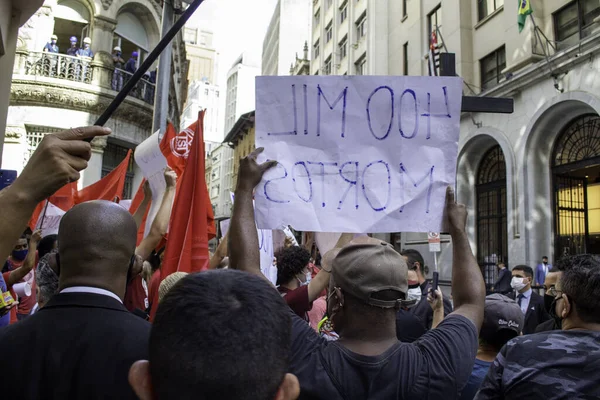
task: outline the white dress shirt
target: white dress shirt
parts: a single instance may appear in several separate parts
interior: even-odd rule
[[[122,303],[123,303],[121,299],[115,294],[107,290],[99,288],[94,287],[82,286],[74,286],[76,287],[71,287],[61,290],[60,293],[90,293],[108,296],[113,298]]]
[[[521,301],[520,307],[524,315],[526,314],[530,301],[532,293],[532,289],[531,288],[521,294],[517,292],[517,296],[516,298],[517,304],[519,301],[519,295],[523,295],[524,296]]]

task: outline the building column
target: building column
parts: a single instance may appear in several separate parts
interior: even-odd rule
[[[20,174],[24,166],[24,161],[26,148],[25,144],[26,130],[24,125],[8,125],[4,133],[4,151],[2,161],[2,169],[15,170]]]
[[[91,157],[88,163],[88,167],[83,171],[81,179],[79,181],[79,189],[86,187],[100,180],[102,176],[102,166],[104,150],[107,144],[107,137],[96,137],[91,141],[92,153]]]
[[[113,38],[116,27],[116,21],[102,16],[97,16],[94,20],[94,28],[92,34],[92,49],[95,54],[92,64],[93,69],[92,84],[108,89],[112,89],[112,79],[114,70],[114,66],[112,58]]]

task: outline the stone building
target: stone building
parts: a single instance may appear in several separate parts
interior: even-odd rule
[[[68,128],[93,124],[131,76],[124,65],[115,66],[112,55],[114,46],[121,47],[125,63],[135,51],[140,57],[133,63],[138,67],[160,40],[161,0],[46,0],[42,6],[19,30],[13,73],[2,163],[2,168],[20,171],[45,134]],[[108,139],[94,140],[92,158],[80,181],[80,186],[86,186],[98,180],[121,162],[128,149],[132,149],[151,134],[155,88],[150,75],[136,86],[106,125],[114,131]],[[187,94],[187,63],[183,39],[181,33],[173,41],[172,77],[169,99],[169,117],[178,128],[183,103]],[[81,46],[85,37],[90,38],[93,58],[67,55],[72,35],[77,39],[76,46]],[[135,190],[143,177],[132,161],[126,184],[126,198]],[[57,35],[58,53],[43,52],[52,35]]]

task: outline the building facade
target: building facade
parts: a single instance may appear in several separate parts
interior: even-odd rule
[[[500,0],[397,0],[316,0],[313,4],[313,26],[311,74],[429,75],[428,55],[433,36],[441,52],[456,53],[456,71],[464,80],[464,95],[513,98],[515,111],[512,115],[475,113],[462,113],[459,147],[457,197],[469,207],[468,230],[472,246],[490,287],[495,278],[495,262],[535,266],[546,255],[553,261],[567,254],[600,253],[600,85],[596,77],[600,69],[600,2],[591,0],[531,0],[534,22],[529,16],[521,33],[518,28],[518,3]],[[427,238],[425,234],[404,233],[387,235],[398,248],[411,247],[422,251],[429,266],[434,265],[433,254],[428,252]],[[446,244],[438,257],[442,279],[449,280],[451,276],[451,254],[448,237],[442,237]]]
[[[223,119],[219,112],[220,93],[219,86],[200,81],[194,81],[189,84],[186,105],[181,118],[181,123],[182,127],[187,127],[196,121],[200,110],[206,110],[204,118],[204,140],[210,142],[221,142],[223,138]]]
[[[41,8],[20,28],[17,42],[4,143],[2,168],[20,171],[45,134],[79,126],[92,125],[117,94],[131,75],[123,65],[115,65],[112,55],[113,47],[119,45],[126,61],[134,50],[139,53],[138,65],[160,40],[161,3],[157,0],[102,0],[46,0]],[[97,139],[92,142],[92,157],[87,168],[83,173],[79,185],[86,186],[97,181],[120,163],[127,153],[151,134],[154,97],[154,85],[149,77],[140,81],[106,124],[114,133],[108,138]],[[169,112],[169,118],[178,126],[187,87],[187,63],[182,36],[180,33],[173,42],[173,57]],[[69,55],[69,39],[75,35],[78,47],[86,36],[90,38],[93,57],[81,57]],[[133,161],[127,177],[125,198],[132,195],[143,177]],[[43,51],[53,34],[58,37],[58,52]]]
[[[190,27],[184,27],[184,39],[186,46],[187,59],[189,63],[188,74],[188,78],[189,82],[198,81],[208,82],[212,84],[216,83],[218,74],[217,65],[217,53],[213,45],[213,33],[209,31]]]
[[[290,75],[310,75],[310,61],[308,53],[309,51],[308,46],[308,42],[305,42],[301,59],[298,56],[296,52],[295,61],[291,66],[289,71]]]
[[[241,115],[255,109],[255,77],[260,74],[260,69],[258,61],[252,54],[245,52],[236,60],[227,75],[227,85],[226,98],[225,121],[224,132],[227,134],[233,127],[236,122]]]
[[[278,0],[272,17],[263,42],[262,63],[262,75],[288,75],[290,65],[294,63],[296,56],[296,52],[307,39],[310,43],[312,21],[311,12],[312,7],[310,0]]]
[[[255,112],[252,111],[240,116],[233,128],[229,131],[224,141],[229,147],[233,149],[232,182],[231,180],[232,188],[236,186],[239,172],[240,160],[250,154],[255,148]]]
[[[229,217],[232,209],[231,194],[234,190],[232,178],[233,168],[233,150],[224,143],[218,143],[207,156],[206,166],[210,164],[210,175],[207,179],[207,185],[214,212],[215,218],[219,220]]]

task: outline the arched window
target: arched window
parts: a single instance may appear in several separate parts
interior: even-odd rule
[[[478,261],[484,268],[484,277],[488,286],[492,285],[496,277],[496,262],[508,262],[507,234],[506,165],[501,147],[497,144],[485,154],[478,168],[476,185],[477,205],[476,219],[477,233],[477,249]]]
[[[144,20],[144,14],[139,9],[131,8],[133,9],[120,12],[117,17],[117,25],[114,32],[113,46],[119,46],[122,50],[123,56],[126,62],[131,56],[134,51],[138,53],[137,68],[143,61],[149,52],[151,47],[148,32],[144,25]],[[138,16],[138,13],[142,18],[141,20]]]
[[[69,38],[73,36],[77,37],[77,47],[81,47],[83,39],[91,36],[90,28],[91,14],[89,9],[81,2],[77,0],[61,0],[53,9],[53,13],[55,25],[53,34],[57,35],[58,39],[58,45],[61,53],[66,54],[70,46]]]
[[[555,223],[555,260],[566,255],[589,253],[600,253],[600,118],[596,115],[585,115],[572,121],[559,136],[554,149],[552,160],[555,211],[554,215]]]

